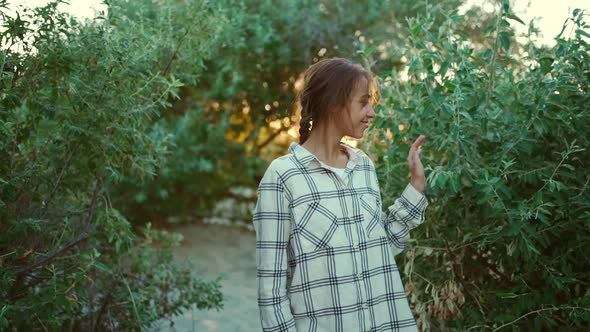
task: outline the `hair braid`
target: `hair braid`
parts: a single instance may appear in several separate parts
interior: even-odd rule
[[[305,109],[302,109],[302,117],[300,123],[300,127],[299,131],[300,137],[300,144],[303,144],[307,139],[309,135],[310,131],[312,116],[311,112],[309,112]]]

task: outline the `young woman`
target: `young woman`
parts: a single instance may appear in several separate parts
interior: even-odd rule
[[[427,201],[423,193],[425,186],[424,170],[420,160],[420,145],[425,138],[422,134],[411,147],[408,158],[411,181],[386,214],[382,210],[380,191],[373,162],[363,151],[341,142],[343,136],[361,138],[375,114],[372,106],[373,88],[369,72],[345,59],[335,58],[321,61],[313,65],[305,72],[303,89],[299,98],[302,109],[300,144],[291,143],[289,153],[272,161],[259,184],[258,199],[253,215],[256,237],[258,300],[263,331],[331,332],[336,331],[416,331],[416,325],[407,301],[394,256],[402,250],[409,237],[409,230],[423,222]]]

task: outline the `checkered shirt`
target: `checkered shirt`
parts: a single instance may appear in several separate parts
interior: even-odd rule
[[[361,150],[341,142],[350,155],[343,179],[298,143],[290,143],[289,153],[272,161],[259,184],[257,202],[253,212],[253,222],[256,233],[256,248],[258,291],[258,303],[263,331],[331,332],[388,331],[417,331],[416,324],[407,301],[394,256],[402,251],[410,237],[409,230],[424,222],[424,211],[428,203],[424,195],[408,184],[401,195],[388,209],[388,215],[382,211],[380,191],[373,161]]]

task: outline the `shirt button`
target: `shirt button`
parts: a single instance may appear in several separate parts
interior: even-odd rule
[[[360,273],[358,273],[357,276],[358,279],[362,279],[362,274]]]
[[[362,306],[363,309],[368,309],[368,303],[363,303]]]

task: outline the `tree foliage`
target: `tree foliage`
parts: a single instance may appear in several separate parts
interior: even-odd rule
[[[208,48],[220,28],[210,6],[203,2],[156,3],[149,1],[110,1],[110,10],[92,21],[80,22],[57,10],[58,1],[36,9],[19,8],[14,16],[2,13],[5,29],[1,32],[0,75],[0,256],[0,328],[33,329],[136,329],[162,317],[170,316],[195,304],[202,308],[220,307],[221,297],[219,281],[206,281],[195,277],[190,266],[173,264],[171,251],[181,240],[181,236],[145,227],[134,233],[128,219],[113,206],[109,189],[127,176],[151,179],[170,152],[171,135],[154,126],[154,119],[167,110],[184,82],[194,83],[202,69],[203,60],[211,55]],[[1,8],[6,10],[7,2],[1,1]]]
[[[323,57],[340,56],[359,59],[357,51],[374,49],[381,45],[377,53],[382,60],[374,65],[377,70],[401,65],[399,47],[407,33],[403,23],[406,17],[425,11],[426,3],[406,1],[373,1],[366,3],[348,0],[328,1],[298,1],[220,0],[211,4],[221,26],[216,41],[209,49],[215,56],[204,60],[204,68],[197,83],[184,85],[179,91],[180,100],[171,100],[174,111],[168,113],[156,123],[163,133],[172,133],[170,155],[158,170],[154,181],[141,183],[131,176],[117,187],[113,199],[122,206],[125,214],[136,219],[146,218],[169,221],[192,220],[209,216],[213,205],[228,196],[232,196],[231,188],[238,186],[255,187],[264,171],[267,159],[276,154],[284,152],[289,141],[296,137],[297,107],[296,103],[297,83],[306,68]],[[445,0],[439,4],[444,8],[455,8],[461,0]],[[139,11],[131,5],[127,10],[138,17],[156,15]],[[432,18],[438,22],[443,17],[435,14]],[[175,22],[175,30],[179,29],[183,22]]]
[[[422,330],[548,330],[581,330],[590,323],[590,262],[584,250],[590,245],[590,153],[588,149],[590,141],[590,59],[588,14],[576,9],[551,49],[513,45],[513,26],[523,22],[511,12],[507,1],[503,1],[499,15],[487,32],[488,46],[472,42],[460,27],[467,18],[454,12],[447,13],[447,20],[433,31],[433,22],[426,16],[408,19],[410,33],[404,53],[407,59],[408,81],[400,80],[398,70],[382,75],[383,89],[382,105],[377,111],[374,152],[382,162],[378,170],[385,192],[399,192],[408,181],[404,166],[409,145],[420,133],[427,136],[422,157],[428,171],[428,197],[431,202],[424,227],[414,233],[415,243],[403,260],[407,293]],[[434,5],[429,11],[441,11]]]
[[[296,125],[296,84],[307,67],[322,58],[337,56],[359,59],[357,52],[360,48],[375,48],[382,43],[384,52],[391,54],[375,66],[389,68],[399,63],[398,46],[402,43],[406,32],[403,25],[406,16],[412,17],[425,9],[426,3],[416,3],[412,1],[377,1],[361,2],[349,0],[327,1],[296,1],[222,0],[216,2],[220,12],[226,16],[230,27],[220,38],[219,57],[207,61],[207,70],[203,73],[204,83],[193,92],[197,100],[203,100],[209,108],[227,110],[232,114],[228,137],[245,145],[252,156],[260,155],[274,138]],[[442,8],[454,8],[464,1],[458,0],[447,0],[439,2]],[[274,122],[276,126],[268,126]]]

